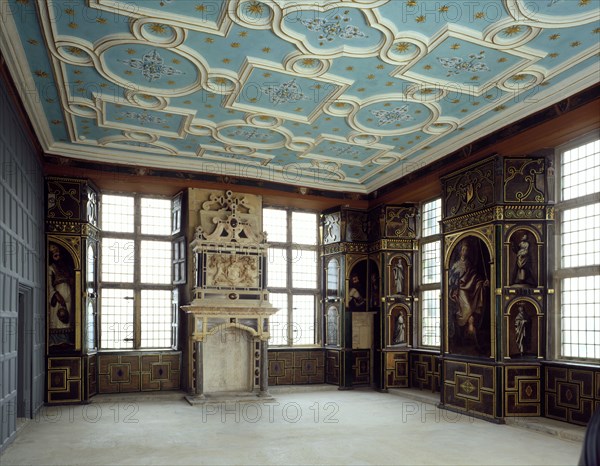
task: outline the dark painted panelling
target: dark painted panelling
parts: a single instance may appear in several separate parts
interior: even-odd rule
[[[105,393],[132,392],[147,391],[174,390],[180,388],[181,358],[181,353],[130,353],[126,354],[98,354],[98,393]]]
[[[370,384],[371,374],[370,354],[370,350],[353,350],[352,352],[353,364],[352,362],[353,376],[353,385],[365,385]]]
[[[409,356],[410,366],[410,386],[413,388],[417,388],[423,390],[429,390],[433,392],[440,392],[440,366],[439,355],[428,353],[420,353],[411,351]]]
[[[42,406],[45,386],[44,329],[44,279],[43,275],[44,252],[43,229],[43,184],[42,169],[32,146],[26,137],[14,112],[3,82],[0,80],[0,380],[0,449],[4,448],[16,433],[16,422],[18,407],[25,417],[31,417]],[[18,359],[17,336],[21,317],[26,326],[24,340],[29,348],[19,355],[29,354],[25,364],[31,368],[31,375],[26,384],[31,393],[31,403],[27,402],[20,407],[17,406]],[[19,317],[19,286],[26,295],[25,315]]]
[[[520,365],[518,366],[504,366],[504,416],[541,416],[541,367],[538,365]]]
[[[443,403],[449,407],[459,410],[486,417],[495,417],[497,403],[496,394],[496,378],[494,366],[477,363],[458,361],[444,360],[444,374]]]
[[[386,366],[386,388],[405,388],[409,386],[409,355],[408,350],[404,352],[385,352]]]
[[[341,354],[342,354],[340,350],[326,350],[325,355],[326,360],[325,375],[325,382],[329,384],[339,385],[341,382]]]
[[[545,374],[545,416],[555,419],[586,426],[594,410],[600,408],[600,368],[590,368],[553,364],[545,366],[544,370]]]
[[[323,350],[313,350],[303,351],[291,350],[289,351],[269,351],[268,355],[269,363],[269,377],[268,381],[269,385],[321,384],[325,382],[325,359]]]
[[[82,401],[83,391],[82,366],[83,360],[79,357],[48,357],[47,385],[48,389],[48,403],[78,403]]]

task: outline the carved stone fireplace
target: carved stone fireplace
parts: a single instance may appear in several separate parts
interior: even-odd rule
[[[213,400],[268,397],[268,361],[269,317],[278,310],[268,302],[268,293],[265,288],[267,248],[264,234],[260,233],[261,221],[260,197],[254,196],[237,195],[229,191],[219,193],[196,190],[197,195],[206,197],[199,208],[199,225],[195,231],[195,238],[190,244],[194,254],[194,279],[193,302],[181,308],[193,317],[192,331],[189,338],[194,350],[193,393],[185,398],[192,404],[209,402]]]

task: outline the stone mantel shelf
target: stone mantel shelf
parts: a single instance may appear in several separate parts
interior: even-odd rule
[[[278,308],[273,307],[270,303],[266,302],[252,301],[235,301],[205,302],[208,300],[194,300],[191,304],[182,306],[181,309],[187,313],[198,315],[216,316],[255,317],[267,317],[277,312]]]

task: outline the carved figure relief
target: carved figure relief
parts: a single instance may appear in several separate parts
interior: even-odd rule
[[[48,346],[54,349],[63,350],[74,349],[75,343],[73,330],[75,319],[74,313],[75,285],[75,268],[72,256],[63,246],[50,241],[48,248],[49,253],[47,278],[48,282],[47,288],[48,292],[48,319],[49,337]]]
[[[511,286],[528,287],[533,287],[537,286],[537,276],[536,272],[537,268],[537,246],[534,235],[529,230],[521,229],[516,231],[511,235],[510,239],[512,254],[510,262],[512,268],[509,282]]]
[[[207,264],[207,286],[240,288],[251,287],[258,287],[258,258],[255,256],[249,256],[226,254],[209,254]]]
[[[490,258],[488,250],[482,240],[474,236],[467,236],[456,245],[451,253],[449,264],[448,281],[448,322],[449,348],[451,353],[468,355],[489,356],[491,348],[490,330]]]

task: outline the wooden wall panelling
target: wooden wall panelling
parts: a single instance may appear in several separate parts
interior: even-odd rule
[[[98,367],[99,393],[111,393],[168,390],[180,389],[181,357],[180,352],[168,352],[164,353],[122,354],[98,354]]]
[[[393,351],[388,351],[385,353],[386,357],[386,388],[407,388],[409,385],[409,355],[408,351],[403,351],[399,352]]]
[[[424,353],[413,351],[411,351],[409,355],[410,379],[410,387],[425,390],[429,390],[433,392],[440,392],[440,359],[438,354]]]
[[[371,381],[371,351],[367,349],[363,349],[359,350],[353,350],[352,353],[353,385],[369,385]]]
[[[312,350],[304,351],[292,350],[288,351],[284,350],[269,351],[268,355],[269,359],[269,385],[321,384],[325,382],[325,354],[323,350]]]
[[[551,364],[545,366],[545,382],[544,386],[545,394],[545,410],[544,415],[551,418],[581,425],[586,425],[595,409],[600,405],[600,368],[576,368],[572,366]]]
[[[444,359],[442,404],[456,410],[463,411],[488,418],[495,418],[498,401],[496,395],[497,386],[495,366],[463,361],[456,361]]]
[[[78,403],[82,401],[83,391],[83,381],[82,376],[83,372],[82,363],[82,359],[78,357],[49,357],[47,360],[48,364],[47,369],[47,391],[48,403]]]
[[[342,350],[337,350],[327,349],[325,352],[325,383],[337,385],[340,385],[342,380]]]
[[[140,360],[139,355],[100,354],[98,358],[99,393],[137,392],[141,390],[140,379]]]
[[[504,416],[541,416],[542,396],[541,365],[517,365],[504,367]]]
[[[141,373],[141,391],[174,390],[180,388],[181,358],[180,353],[157,353],[159,354],[140,355]]]

